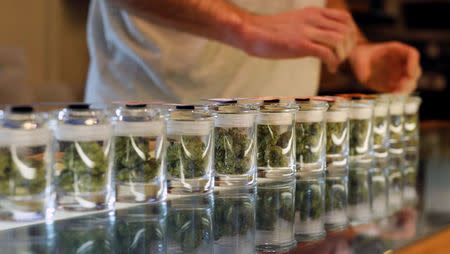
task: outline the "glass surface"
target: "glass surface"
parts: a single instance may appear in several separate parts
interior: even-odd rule
[[[173,242],[170,237],[185,237],[182,239],[194,239],[182,248],[191,248],[196,245],[204,247],[205,253],[213,253],[214,246],[213,205],[214,200],[198,196],[193,199],[181,199],[185,202],[171,202],[169,197],[167,203],[167,216],[162,209],[150,209],[154,204],[145,204],[127,207],[116,204],[116,211],[112,215],[108,212],[76,213],[76,217],[66,218],[67,214],[75,214],[57,210],[54,224],[37,223],[29,224],[22,222],[0,222],[0,239],[1,253],[61,253],[72,253],[76,250],[80,250],[84,253],[175,253],[168,246],[173,243],[175,248],[181,249],[180,241]],[[450,227],[450,188],[448,184],[450,180],[450,132],[448,128],[421,130],[421,158],[415,169],[418,176],[415,188],[417,192],[417,206],[406,206],[391,216],[367,224],[330,234],[323,240],[306,244],[297,244],[291,253],[324,253],[325,250],[338,249],[343,253],[382,253],[407,246]],[[170,213],[179,215],[188,214],[187,219],[178,221],[181,226],[172,229],[177,235],[170,235],[168,227],[164,237],[163,231],[169,224]],[[257,208],[256,216],[263,214]],[[200,238],[196,238],[194,232],[199,232]],[[249,253],[254,253],[252,247]],[[189,253],[201,253],[193,251]]]

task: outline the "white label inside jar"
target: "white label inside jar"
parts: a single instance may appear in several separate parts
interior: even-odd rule
[[[167,126],[167,135],[202,135],[200,136],[208,135],[210,134],[213,126],[213,121],[168,121]]]
[[[392,102],[389,109],[390,111],[389,113],[392,115],[399,115],[403,114],[404,110],[403,109],[403,103],[393,102]]]
[[[150,121],[148,122],[116,122],[114,129],[114,131],[115,135],[124,136],[132,135],[133,136],[161,136],[164,130],[163,126],[164,128],[163,121]]]
[[[8,146],[12,145],[23,146],[31,146],[46,145],[50,143],[51,135],[51,131],[48,129],[37,129],[35,130],[6,130],[0,132],[0,146]]]
[[[349,117],[352,119],[369,119],[373,116],[372,115],[373,112],[371,108],[351,108],[349,112]]]
[[[345,111],[328,111],[326,114],[326,121],[329,122],[345,122],[348,118],[348,113]]]
[[[412,103],[407,103],[405,106],[405,113],[408,114],[413,114],[417,113],[417,112],[419,108],[419,104],[414,102],[410,102]]]
[[[258,124],[271,125],[292,125],[293,117],[293,113],[261,113],[258,115],[257,122]]]
[[[61,125],[56,127],[55,132],[55,138],[59,140],[66,141],[93,141],[104,140],[108,139],[112,136],[113,130],[112,132],[112,127],[108,125],[88,126]]]
[[[296,122],[319,122],[324,120],[324,111],[297,111],[295,116],[296,120]]]
[[[388,106],[386,105],[378,105],[380,106],[375,106],[374,111],[374,115],[377,116],[387,116],[388,112]]]
[[[242,128],[249,128],[253,126],[255,122],[255,114],[218,114],[217,118],[215,120],[215,126],[218,127],[229,128],[233,127]]]

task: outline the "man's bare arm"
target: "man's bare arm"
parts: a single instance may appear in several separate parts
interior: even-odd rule
[[[346,41],[356,41],[356,35],[355,26],[348,12],[329,8],[310,7],[303,9],[290,11],[273,15],[256,15],[248,12],[224,0],[109,0],[124,9],[151,22],[218,41],[242,50],[248,54],[253,56],[276,59],[285,58],[295,58],[307,56],[315,56],[324,61],[331,71],[335,71],[340,63],[346,59],[351,49],[351,45]]]
[[[131,13],[147,20],[153,23],[198,35],[210,39],[219,41],[238,48],[242,47],[238,38],[244,17],[247,13],[227,1],[221,0],[110,0],[117,6],[126,10]]]

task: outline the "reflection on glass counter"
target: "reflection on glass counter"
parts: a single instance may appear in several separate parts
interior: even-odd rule
[[[75,219],[64,220],[54,225],[56,243],[56,247],[55,249],[56,253],[65,253],[69,254],[86,253],[111,253],[116,249],[115,244],[116,242],[114,236],[114,217],[109,214],[99,214],[97,215],[83,217]]]
[[[143,253],[150,254],[162,254],[167,252],[167,241],[166,226],[167,208],[165,202],[158,202],[123,210],[117,210],[115,213],[115,219],[114,228],[116,249],[117,253],[130,254],[139,254]]]
[[[255,216],[256,194],[256,187],[234,189],[236,188],[217,188],[216,186],[214,193],[214,253],[219,254],[235,253],[236,254],[248,254],[255,253]]]
[[[291,249],[296,243],[294,236],[294,211],[295,206],[294,202],[295,198],[295,179],[293,178],[290,180],[279,182],[280,181],[268,180],[263,182],[259,181],[257,189],[256,214],[256,249],[262,251],[283,251]]]
[[[168,244],[167,253],[198,253],[200,254],[213,252],[213,201],[214,203],[212,194],[203,194],[205,195],[186,196],[168,201],[169,207],[166,221],[167,225],[167,232]]]

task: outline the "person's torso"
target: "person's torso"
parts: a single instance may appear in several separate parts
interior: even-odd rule
[[[110,49],[107,53],[113,55],[109,58],[112,62],[107,65],[112,73],[116,67],[121,74],[113,74],[114,78],[125,84],[119,91],[112,91],[116,86],[111,86],[110,93],[117,93],[113,97],[119,97],[123,93],[123,99],[160,99],[181,102],[192,102],[202,98],[219,97],[280,96],[310,96],[316,93],[319,81],[320,71],[320,60],[311,57],[289,60],[275,60],[252,57],[240,50],[226,45],[190,34],[153,24],[125,12],[116,10],[101,0],[96,0],[100,6],[105,5],[100,9],[103,25],[107,22],[112,22],[104,31],[115,36],[106,35],[104,41]],[[274,14],[286,11],[303,8],[307,6],[324,6],[324,0],[232,0],[234,4],[253,13],[262,14]],[[107,70],[101,75],[108,75]],[[91,99],[96,97],[88,94]],[[103,45],[96,45],[97,49]]]

